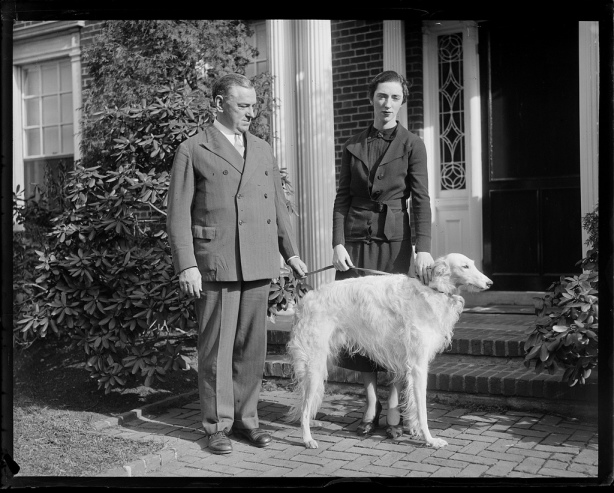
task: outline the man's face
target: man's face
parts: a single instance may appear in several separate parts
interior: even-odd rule
[[[256,115],[256,110],[257,98],[254,88],[247,88],[239,86],[232,86],[225,97],[219,96],[216,97],[217,118],[220,123],[236,133],[243,133],[248,130],[252,120]]]

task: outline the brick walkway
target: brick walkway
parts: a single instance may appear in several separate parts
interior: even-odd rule
[[[236,437],[232,436],[233,452],[227,455],[214,455],[207,450],[207,441],[200,423],[200,412],[196,394],[193,402],[155,416],[145,414],[120,426],[104,427],[105,433],[132,439],[153,439],[165,441],[163,451],[106,472],[99,476],[220,478],[247,477],[289,478],[294,477],[347,477],[442,478],[553,478],[583,481],[597,478],[597,424],[549,414],[506,411],[497,413],[475,412],[437,403],[428,404],[429,426],[433,435],[445,438],[449,445],[438,450],[424,446],[423,442],[407,436],[395,441],[386,438],[383,427],[367,439],[359,437],[354,433],[361,417],[362,397],[354,393],[340,392],[326,395],[318,416],[321,426],[311,430],[319,445],[319,449],[305,449],[298,424],[286,424],[282,418],[293,399],[289,391],[277,389],[262,391],[259,407],[261,426],[272,434],[273,441],[267,448],[257,448]]]

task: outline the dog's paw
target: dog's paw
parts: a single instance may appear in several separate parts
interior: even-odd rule
[[[318,448],[318,445],[316,440],[311,439],[305,441],[305,447],[310,449],[314,449]]]
[[[405,428],[405,432],[409,435],[414,438],[422,438],[423,436],[422,434],[417,427],[408,427],[410,428]]]
[[[441,448],[449,444],[444,440],[440,438],[433,438],[427,442],[427,445],[436,448]]]

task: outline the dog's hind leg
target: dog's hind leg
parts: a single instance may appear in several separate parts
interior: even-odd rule
[[[440,448],[447,445],[446,441],[440,438],[433,437],[429,431],[427,417],[427,396],[426,392],[427,388],[428,369],[428,365],[425,358],[422,362],[416,362],[411,369],[413,380],[413,394],[414,394],[418,425],[421,433],[428,445],[436,448]]]

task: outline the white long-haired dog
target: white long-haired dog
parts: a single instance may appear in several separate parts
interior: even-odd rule
[[[437,448],[447,445],[446,440],[432,437],[427,424],[426,395],[428,368],[430,361],[451,342],[453,329],[464,307],[464,299],[457,294],[462,290],[479,292],[492,286],[492,281],[476,269],[473,261],[463,255],[454,253],[437,259],[433,266],[432,279],[428,287],[416,279],[400,274],[367,276],[334,282],[307,293],[297,308],[295,323],[287,347],[293,366],[297,400],[286,416],[291,422],[300,419],[304,443],[307,448],[318,448],[310,432],[310,420],[315,416],[324,396],[324,382],[328,376],[327,361],[333,362],[343,347],[367,356],[391,372],[394,380],[403,382],[402,405],[404,420],[412,434],[421,435],[429,445]]]

